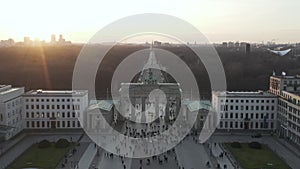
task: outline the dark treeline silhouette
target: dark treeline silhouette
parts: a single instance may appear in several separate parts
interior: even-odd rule
[[[26,90],[35,89],[71,89],[72,85],[72,78],[74,65],[82,47],[83,46],[76,46],[54,47],[48,46],[46,47],[16,47],[0,48],[0,84],[11,84],[15,86],[25,86]],[[268,90],[269,77],[273,71],[280,75],[282,71],[292,75],[300,73],[300,59],[287,56],[278,56],[262,49],[253,50],[247,54],[242,50],[239,51],[227,48],[215,48],[218,52],[225,69],[228,90],[233,91]],[[106,89],[110,87],[111,78],[115,69],[124,58],[134,52],[148,47],[143,46],[125,45],[113,47],[106,56],[101,65],[96,78],[97,96],[104,96],[106,93]],[[188,47],[160,47],[177,55],[189,65],[195,76],[199,85],[200,91],[210,91],[210,82],[203,64],[197,60],[195,55]]]

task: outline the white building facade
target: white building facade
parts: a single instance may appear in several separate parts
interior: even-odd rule
[[[0,123],[1,129],[4,134],[5,138],[5,140],[7,140],[19,133],[23,128],[22,109],[21,95],[25,92],[23,87],[17,88],[15,88],[10,85],[0,85]]]
[[[80,119],[84,118],[84,112],[88,106],[88,91],[79,90],[73,91],[55,91],[33,90],[23,94],[23,107],[25,128],[30,129],[76,129],[81,128]]]
[[[224,92],[213,92],[212,97],[212,108],[219,113],[220,117],[220,121],[218,129],[225,129],[230,130],[234,129],[247,130],[276,130],[277,106],[278,99],[277,96],[269,93],[260,91],[256,92]]]
[[[295,143],[299,145],[300,145],[300,77],[299,75],[295,76],[277,76],[275,75],[270,77],[270,92],[275,94],[278,95],[279,99],[278,104],[278,125],[277,125],[280,136],[282,136],[289,139]]]

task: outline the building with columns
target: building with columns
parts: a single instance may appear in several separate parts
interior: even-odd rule
[[[157,61],[154,51],[151,46],[149,57],[142,70],[138,78],[137,82],[129,83],[122,83],[119,91],[120,93],[120,108],[124,116],[132,121],[143,123],[148,123],[153,121],[156,119],[162,119],[167,122],[175,120],[180,107],[179,106],[181,102],[181,93],[180,84],[176,83],[168,83],[168,77],[162,72],[166,69]]]

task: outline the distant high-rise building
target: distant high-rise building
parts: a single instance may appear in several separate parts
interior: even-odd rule
[[[51,36],[51,43],[56,43],[56,36],[57,35],[53,34]]]
[[[238,42],[236,42],[235,45],[235,47],[240,47],[240,43]]]
[[[228,47],[234,47],[234,42],[228,42]]]
[[[30,43],[30,38],[28,37],[24,37],[24,45],[29,45]]]
[[[245,51],[246,53],[250,53],[251,49],[251,46],[248,42],[245,47]]]
[[[62,34],[59,35],[59,40],[57,41],[61,44],[64,44],[65,43],[65,39],[64,39]]]

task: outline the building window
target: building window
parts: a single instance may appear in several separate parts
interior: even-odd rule
[[[275,128],[274,127],[274,125],[272,121],[270,124],[271,129]]]
[[[274,119],[274,113],[271,113],[271,119]],[[272,126],[272,128],[273,128],[273,127]]]

